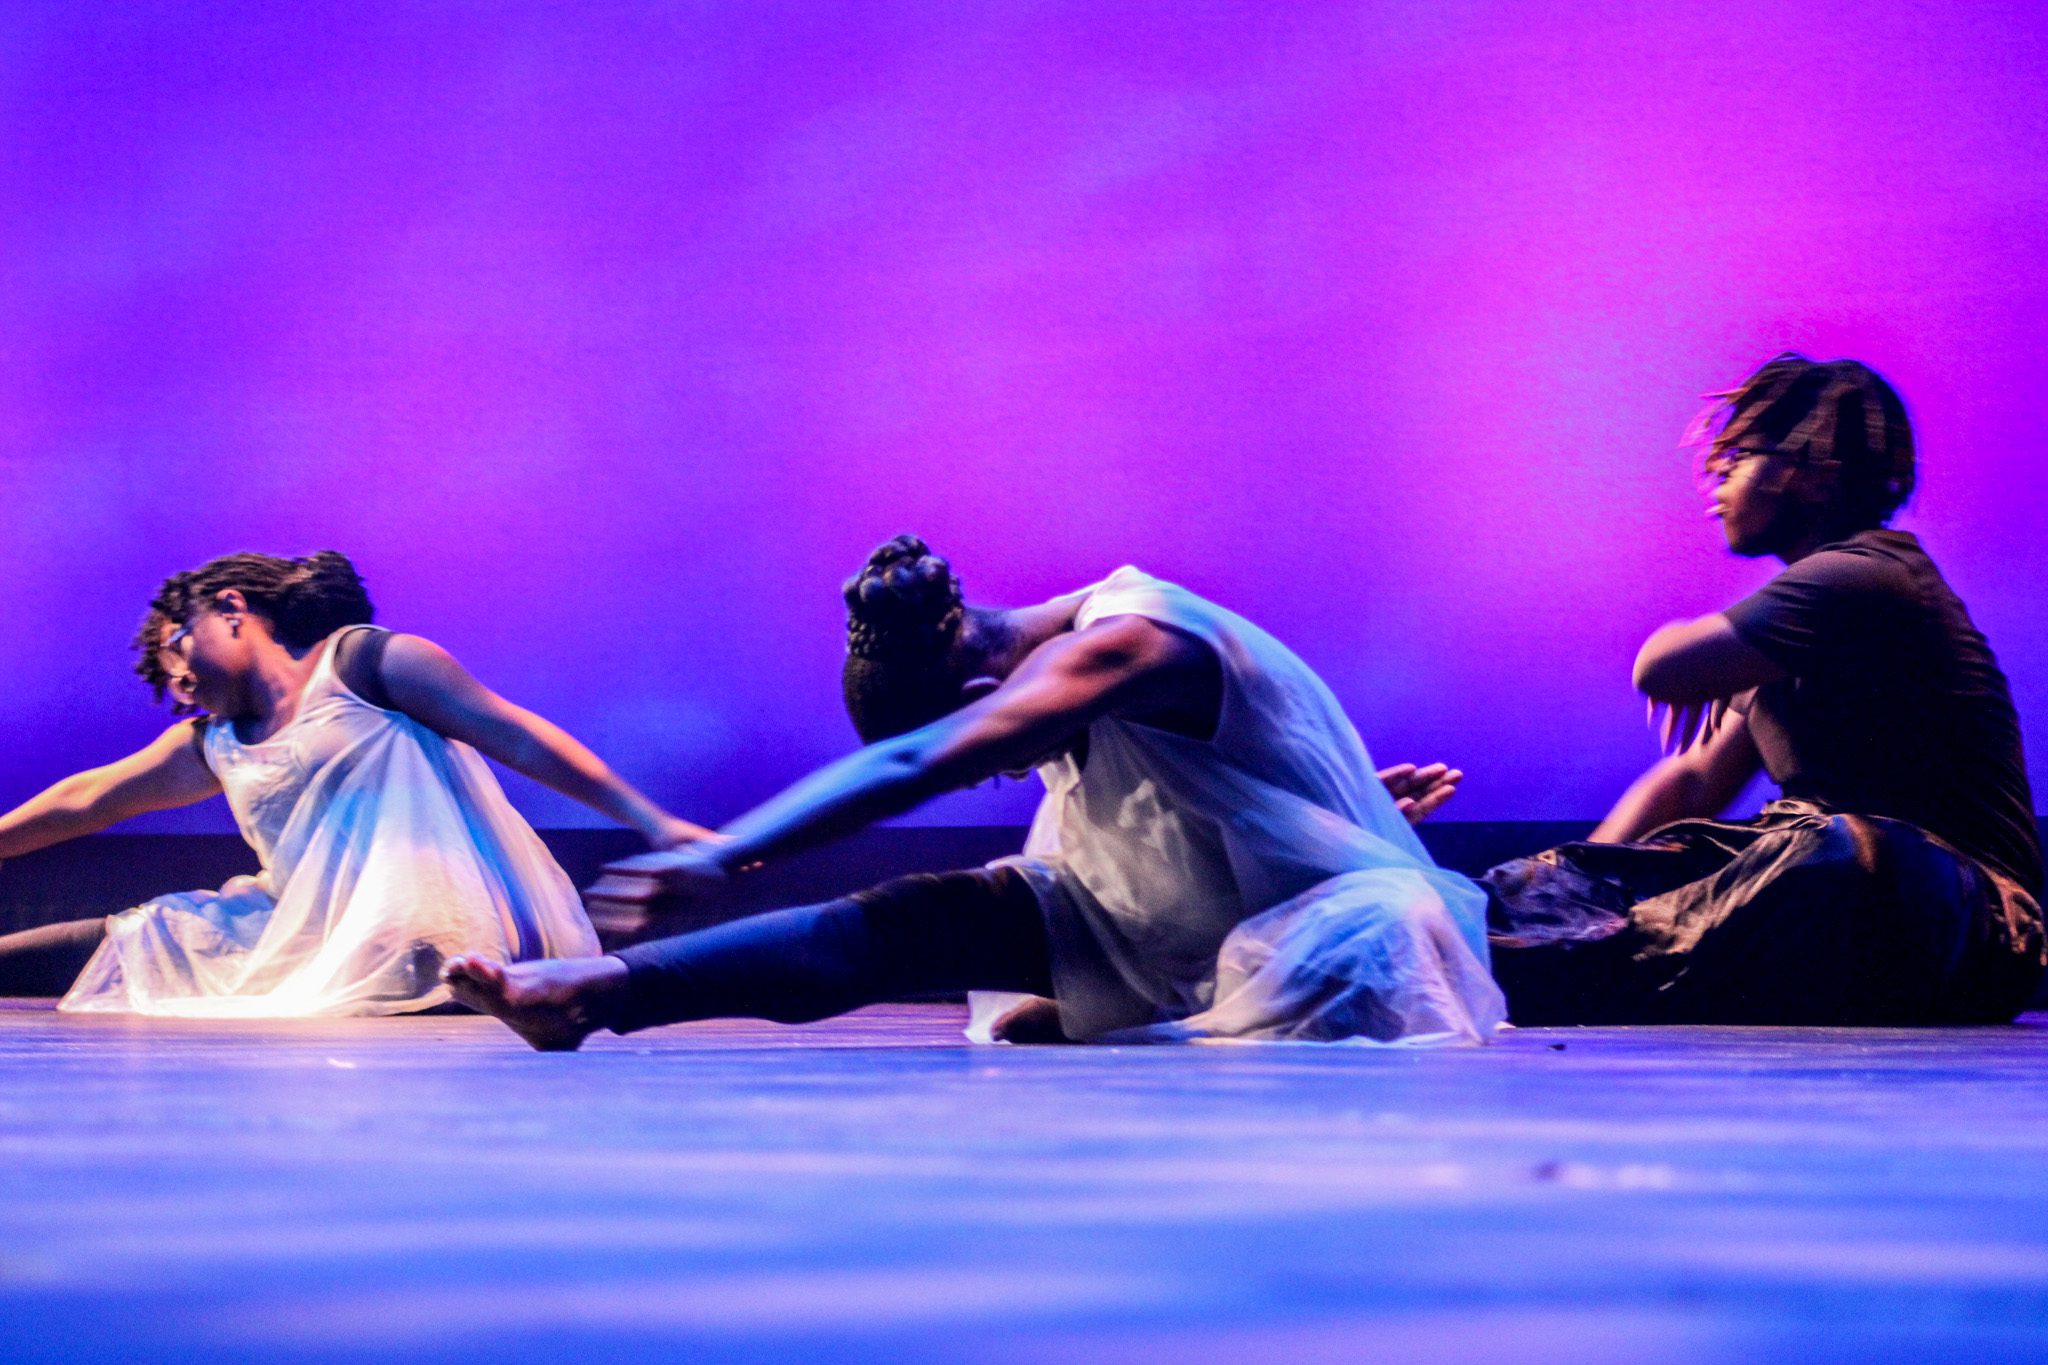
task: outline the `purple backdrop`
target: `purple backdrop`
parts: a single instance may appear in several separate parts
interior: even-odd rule
[[[1129,560],[1259,619],[1325,673],[1382,759],[1446,757],[1470,768],[1466,818],[1594,817],[1653,754],[1626,678],[1635,645],[1660,621],[1725,605],[1770,568],[1726,558],[1674,444],[1700,393],[1784,346],[1867,359],[1902,387],[1923,433],[1924,491],[1909,516],[1989,632],[2020,694],[2038,788],[2048,779],[2048,489],[2041,412],[2048,359],[2048,8],[2027,2],[1532,6],[1506,3],[932,4],[77,5],[14,0],[0,18],[5,175],[0,177],[0,472],[5,754],[0,803],[143,742],[162,722],[127,669],[126,638],[159,577],[227,550],[341,548],[358,558],[388,623],[443,641],[489,682],[567,725],[685,815],[720,821],[851,742],[837,699],[838,583],[875,540],[914,528],[951,554],[977,598],[1013,604],[1079,585]],[[933,819],[1019,819],[1028,788],[950,798]],[[513,784],[537,822],[584,823],[568,802]],[[218,805],[152,827],[225,828]]]

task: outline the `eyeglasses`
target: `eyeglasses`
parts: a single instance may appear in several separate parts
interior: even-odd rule
[[[1711,493],[1732,478],[1738,469],[1745,464],[1761,458],[1778,457],[1797,462],[1803,461],[1804,446],[1790,450],[1764,447],[1733,446],[1711,450],[1701,457],[1697,473],[1697,480],[1702,490]]]

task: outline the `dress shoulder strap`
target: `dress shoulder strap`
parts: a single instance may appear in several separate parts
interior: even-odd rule
[[[210,771],[215,768],[211,758],[211,745],[210,733],[217,723],[213,718],[200,714],[190,720],[190,743],[195,754]]]
[[[395,709],[382,678],[383,657],[392,633],[377,626],[362,625],[343,629],[331,647],[330,665],[337,680],[358,698],[379,709],[390,710]]]

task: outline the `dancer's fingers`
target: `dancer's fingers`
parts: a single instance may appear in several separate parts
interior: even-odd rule
[[[624,904],[638,904],[654,898],[660,892],[657,883],[648,877],[621,874],[608,868],[599,880],[586,889],[584,896],[586,902],[606,902]]]
[[[1444,765],[1434,765],[1439,771],[1430,776],[1423,793],[1424,797],[1434,797],[1441,792],[1446,799],[1450,794],[1454,794],[1458,785],[1465,778],[1462,770],[1448,768]]]
[[[603,870],[606,875],[616,874],[643,877],[657,877],[674,867],[684,855],[667,850],[658,850],[652,852],[635,855],[608,863]]]
[[[1708,710],[1707,703],[1694,702],[1671,706],[1666,736],[1666,751],[1674,755],[1686,752],[1703,740]]]
[[[643,905],[610,900],[585,900],[586,913],[594,929],[602,933],[620,936],[637,934],[645,930],[652,921],[652,916]]]
[[[1444,807],[1456,794],[1458,780],[1462,778],[1462,773],[1439,782],[1429,791],[1413,802],[1414,810],[1410,817],[1413,822],[1420,822]]]
[[[668,851],[686,847],[695,843],[727,842],[728,836],[721,835],[714,830],[677,817],[666,817],[648,838],[655,851]]]

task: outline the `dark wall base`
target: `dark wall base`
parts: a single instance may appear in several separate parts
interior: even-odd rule
[[[217,887],[233,876],[257,871],[252,851],[234,835],[106,835],[79,840],[7,862],[0,870],[0,933],[70,919],[115,913],[165,892]],[[876,828],[743,878],[733,908],[742,912],[825,899],[907,873],[978,865],[1021,849],[1022,827],[969,826]],[[1440,822],[1423,827],[1424,840],[1441,863],[1469,873],[1582,835],[1589,826],[1579,822]],[[541,835],[576,885],[587,885],[606,861],[644,850],[636,836],[621,830],[546,830]]]
[[[0,870],[0,932],[117,912],[166,892],[218,887],[232,876],[256,872],[254,855],[236,835],[107,835],[91,837],[9,861]],[[964,826],[874,828],[741,879],[722,917],[827,899],[907,873],[974,866],[1020,850],[1026,832],[1020,827]],[[1591,829],[1587,822],[1441,822],[1422,826],[1423,840],[1440,863],[1473,876],[1500,862],[1581,837]],[[577,887],[589,885],[605,862],[644,850],[639,838],[622,830],[563,829],[541,832],[544,840]],[[2048,1008],[2048,982],[2044,982],[2033,1007]],[[689,926],[670,920],[666,932]]]

